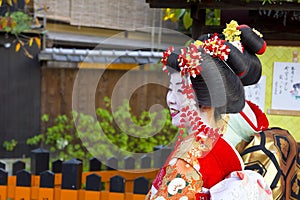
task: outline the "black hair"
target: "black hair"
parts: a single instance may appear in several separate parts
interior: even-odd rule
[[[196,95],[199,106],[209,106],[215,108],[215,118],[217,118],[224,113],[237,113],[241,111],[245,104],[245,95],[243,86],[250,85],[257,83],[261,77],[262,69],[261,63],[255,54],[261,54],[265,51],[266,45],[265,41],[246,25],[242,25],[237,28],[242,32],[241,37],[241,42],[245,50],[242,52],[230,43],[226,42],[230,49],[230,53],[228,59],[224,61],[217,58],[213,58],[209,55],[203,52],[203,48],[199,50],[203,59],[200,64],[202,68],[201,74],[195,77],[196,78],[191,77],[192,84]],[[168,67],[177,71],[180,71],[178,60],[178,55],[172,52],[168,59],[167,65]],[[200,40],[205,40],[210,38],[212,34],[201,35]],[[220,34],[220,38],[225,37]],[[172,70],[168,70],[170,71],[172,74]]]
[[[240,112],[243,108],[245,103],[245,98],[243,86],[238,76],[234,75],[236,74],[228,68],[227,64],[220,60],[212,58],[211,56],[203,52],[202,51],[202,56],[203,60],[201,63],[202,70],[199,76],[194,77],[196,78],[191,77],[192,85],[196,95],[199,106],[207,106],[215,108],[215,117],[218,118],[220,114],[227,113],[236,113]],[[171,73],[175,71],[179,72],[180,70],[178,63],[178,54],[173,53],[169,56],[167,65]]]

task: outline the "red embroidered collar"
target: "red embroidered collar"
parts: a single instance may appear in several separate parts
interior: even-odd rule
[[[250,101],[247,100],[246,102],[250,107],[254,113],[256,117],[257,121],[257,126],[255,126],[245,113],[242,110],[240,113],[241,115],[254,130],[257,131],[257,132],[266,130],[269,126],[269,124],[268,120],[266,116],[258,106]]]

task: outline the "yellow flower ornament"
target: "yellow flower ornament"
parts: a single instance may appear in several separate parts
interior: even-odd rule
[[[241,30],[240,32],[237,28],[239,25],[238,24],[235,20],[231,20],[231,21],[228,25],[226,22],[226,27],[223,31],[224,37],[225,35],[225,40],[227,40],[229,42],[239,41],[241,40],[240,36],[241,34]]]

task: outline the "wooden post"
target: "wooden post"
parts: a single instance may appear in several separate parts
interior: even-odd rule
[[[8,179],[8,183],[7,194],[8,198],[14,199],[13,198],[15,197],[16,181],[16,176],[9,176]]]
[[[23,169],[23,170],[18,171],[16,176],[17,178],[16,186],[23,187],[30,187],[31,185],[31,173]]]
[[[6,200],[7,198],[7,192],[8,176],[8,172],[6,171],[2,168],[0,168],[0,200]]]
[[[66,189],[75,190],[81,189],[82,167],[82,162],[77,159],[73,159],[63,163],[62,168],[62,189]]]
[[[40,174],[40,186],[38,199],[41,200],[47,199],[48,200],[54,200],[54,181],[54,177],[55,177],[54,173],[48,170],[49,171],[45,171]]]
[[[18,186],[16,187],[15,198],[13,199],[18,200],[31,200],[31,188],[29,187],[20,187]]]
[[[116,175],[116,176],[111,177],[110,180],[110,192],[124,193],[125,191],[125,179],[121,176]]]
[[[13,165],[12,169],[13,167],[12,172],[13,170],[12,174],[15,175],[16,175],[18,171],[25,169],[25,162],[21,161],[17,161],[13,163]]]
[[[101,189],[101,176],[100,176],[96,174],[90,174],[92,175],[88,175],[86,178],[86,190],[93,191],[100,191]]]
[[[0,185],[0,200],[4,200],[8,199],[8,194],[7,190],[8,190],[7,186],[3,185]]]
[[[195,40],[199,38],[199,37],[202,33],[202,27],[205,26],[206,12],[206,10],[204,9],[200,9],[196,6],[198,5],[195,5],[191,7],[191,18],[193,19],[192,26],[192,38]]]
[[[148,179],[147,179],[144,177],[138,177],[140,178],[136,178],[134,181],[134,188],[133,193],[136,194],[142,194],[146,195],[148,193],[149,189],[149,183]]]
[[[54,173],[48,170],[43,172],[40,175],[40,185],[39,183],[40,188],[54,188],[55,185],[53,184],[55,183],[54,180]]]
[[[31,173],[23,169],[18,171],[16,177],[17,175],[17,181],[15,193],[15,200],[31,200]]]
[[[8,183],[8,172],[6,171],[4,170],[6,169],[0,168],[0,185],[6,186]]]
[[[101,177],[99,175],[95,174],[91,174],[86,177],[86,190],[84,194],[84,200],[90,200],[92,199],[99,200],[100,198],[101,181]]]
[[[107,161],[107,166],[108,164],[107,169],[108,170],[114,170],[118,169],[118,162],[117,158],[113,157],[109,158]]]
[[[78,190],[72,190],[62,189],[60,193],[60,200],[69,200],[67,199],[74,200],[78,200]]]
[[[146,154],[145,156],[144,154],[141,158],[141,167],[142,169],[151,168],[151,157],[150,157]]]
[[[146,195],[138,194],[129,193],[125,193],[125,195],[124,200],[145,200]]]
[[[6,164],[4,162],[0,161],[0,169],[4,169],[5,171],[6,167]]]
[[[49,151],[46,150],[41,148],[37,148],[39,149],[32,150],[31,153],[31,160],[30,158],[31,164],[31,173],[35,175],[38,175],[44,171],[48,170],[49,168],[49,155],[50,155]]]
[[[96,158],[92,158],[91,160],[90,158],[89,167],[89,171],[101,171],[102,166],[102,162]]]
[[[38,200],[46,200],[44,199],[49,200],[54,200],[54,189],[52,188],[39,188]]]
[[[130,156],[128,156],[124,158],[124,169],[134,169],[135,167],[135,159],[132,157]]]
[[[52,164],[52,172],[55,173],[61,173],[62,171],[62,161],[60,160],[55,160],[57,161],[53,161]]]

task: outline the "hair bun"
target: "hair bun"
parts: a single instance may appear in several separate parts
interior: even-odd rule
[[[265,52],[266,48],[266,43],[262,37],[257,34],[259,34],[257,31],[257,33],[247,25],[241,25],[237,27],[238,28],[236,29],[241,31],[241,41],[246,48],[252,53],[261,55],[262,54]]]
[[[245,87],[246,86],[256,84],[260,79],[262,72],[262,67],[260,61],[256,55],[245,50],[243,56],[245,59],[246,64],[247,68],[247,72],[246,70],[244,77],[240,77],[241,81]]]
[[[225,42],[225,44],[229,46],[230,50],[230,53],[226,62],[230,69],[241,79],[245,76],[248,70],[243,53],[235,47],[235,46],[228,42]]]

